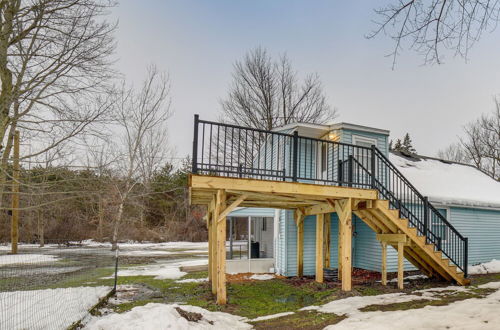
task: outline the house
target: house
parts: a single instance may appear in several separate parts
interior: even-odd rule
[[[196,117],[193,150],[193,174],[190,179],[193,203],[207,205],[211,247],[209,271],[213,289],[221,303],[225,303],[225,272],[274,272],[286,276],[313,275],[321,283],[325,267],[339,268],[343,290],[351,290],[351,266],[382,272],[382,282],[386,282],[387,272],[398,271],[398,286],[402,288],[403,269],[418,269],[428,276],[437,276],[463,285],[467,284],[467,266],[500,257],[500,184],[473,167],[422,156],[393,153],[388,149],[389,131],[381,129],[346,123],[327,125],[297,123],[284,126],[270,132],[200,120]],[[231,252],[226,258],[221,241],[227,238]],[[240,252],[234,253],[235,245]]]

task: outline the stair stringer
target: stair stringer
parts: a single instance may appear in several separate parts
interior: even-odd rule
[[[410,243],[404,247],[404,257],[416,267],[428,276],[437,276],[446,280],[455,282],[461,285],[468,285],[471,281],[463,277],[463,272],[459,271],[455,265],[450,265],[450,260],[442,255],[442,251],[436,251],[435,244],[427,244],[424,236],[418,236],[416,228],[410,227],[408,219],[399,217],[399,210],[389,209],[389,202],[386,200],[375,200],[370,207],[354,210],[354,213],[368,225],[371,229],[380,234],[403,233],[408,237]]]

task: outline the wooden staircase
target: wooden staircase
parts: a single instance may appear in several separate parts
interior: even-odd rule
[[[373,230],[378,234],[405,234],[407,239],[404,248],[404,257],[425,274],[431,277],[439,277],[449,281],[453,281],[461,285],[468,285],[471,281],[464,277],[464,273],[451,263],[435,245],[427,243],[426,237],[417,234],[417,229],[410,226],[409,220],[405,218],[401,218],[398,210],[389,208],[389,200],[378,200],[368,203],[361,203],[352,211],[361,219]],[[395,248],[398,246],[390,244]]]

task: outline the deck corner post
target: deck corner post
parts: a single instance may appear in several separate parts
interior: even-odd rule
[[[192,163],[192,172],[193,174],[197,174],[197,161],[198,141],[198,133],[199,119],[199,115],[195,113],[194,118],[194,131],[193,144]]]
[[[335,206],[339,221],[339,268],[342,285],[342,291],[352,291],[352,205],[353,201],[352,198],[335,201]]]
[[[225,190],[218,190],[216,196],[216,204],[214,214],[214,221],[216,229],[216,233],[217,267],[216,291],[217,295],[217,305],[224,305],[227,303],[226,282],[226,276],[225,272],[226,268],[226,216],[221,221],[215,220],[218,219],[222,209],[225,209],[226,205],[226,194]]]
[[[292,163],[293,161],[292,168],[292,179],[295,183],[297,181],[298,175],[298,137],[299,139],[298,131],[294,131],[293,138],[293,158]]]
[[[353,165],[354,167],[353,155],[349,155],[348,158],[348,186],[351,187],[353,186]]]

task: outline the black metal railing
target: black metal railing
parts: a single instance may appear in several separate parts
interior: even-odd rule
[[[353,187],[378,190],[382,197],[388,200],[392,208],[398,209],[402,218],[408,218],[410,226],[417,229],[418,234],[426,237],[428,243],[434,244],[436,250],[441,252],[467,276],[468,242],[446,219],[403,175],[377,147],[366,147],[322,139],[299,136],[296,131],[292,133],[269,131],[201,120],[195,114],[193,149],[192,172],[196,174],[267,180],[289,181]]]

